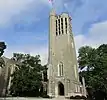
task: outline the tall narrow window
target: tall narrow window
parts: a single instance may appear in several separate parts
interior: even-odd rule
[[[57,67],[58,67],[58,76],[60,76],[59,69],[60,71],[59,65],[59,63]]]
[[[59,29],[59,36],[61,34]]]
[[[62,29],[62,35],[64,33]]]
[[[56,37],[58,35],[58,31],[56,26]]]
[[[63,76],[63,63],[61,63],[61,76]]]
[[[67,34],[67,25],[65,25],[65,28]]]
[[[60,67],[58,63],[58,76],[60,76]]]
[[[61,25],[63,25],[63,18],[61,18]]]
[[[58,35],[57,24],[57,19],[56,22],[56,37]]]
[[[60,73],[59,71],[61,77],[61,65],[59,65]]]
[[[67,18],[65,18],[65,23],[67,26]]]
[[[65,23],[66,35],[67,33],[67,18],[65,18]]]
[[[59,29],[59,36],[60,34],[60,19],[58,19]]]
[[[58,19],[59,24],[60,23],[60,19]]]
[[[56,21],[56,26],[57,24],[57,19]]]
[[[56,30],[56,35],[57,37],[58,33]]]
[[[59,64],[58,65],[58,76],[63,76],[63,64],[61,63]]]
[[[63,23],[63,18],[61,18],[61,23]]]
[[[63,33],[63,18],[61,18],[61,23],[62,35]]]

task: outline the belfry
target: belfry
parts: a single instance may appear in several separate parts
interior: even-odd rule
[[[64,96],[65,97],[76,96],[77,94],[81,95],[85,95],[85,86],[82,86],[80,82],[79,81],[79,76],[77,64],[76,52],[75,48],[74,39],[72,32],[71,18],[68,13],[62,13],[61,15],[57,15],[54,10],[53,8],[51,12],[50,11],[50,16],[49,33],[49,50],[48,67],[48,95],[52,97]]]

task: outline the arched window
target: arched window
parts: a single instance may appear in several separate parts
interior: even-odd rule
[[[58,65],[58,76],[63,76],[63,63],[61,61]]]

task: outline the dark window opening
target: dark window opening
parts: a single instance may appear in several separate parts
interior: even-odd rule
[[[63,23],[61,23],[61,27],[63,30]]]
[[[63,29],[63,25],[61,28]]]
[[[63,22],[63,18],[61,18],[61,22]]]
[[[63,33],[63,18],[61,18],[61,23],[62,35]]]
[[[60,25],[59,27],[59,32],[60,30]]]
[[[58,35],[57,31],[56,33],[56,37]]]
[[[57,32],[57,28],[56,26],[56,30]]]
[[[59,30],[59,36],[61,34]]]
[[[67,26],[67,18],[65,18],[65,23]]]
[[[62,34],[64,34],[64,31],[62,29]]]
[[[65,22],[67,22],[67,18],[65,18]]]
[[[56,21],[56,26],[57,24],[57,19]]]
[[[57,34],[57,25],[56,27],[56,36]]]
[[[66,35],[67,33],[67,24],[66,26]]]
[[[60,23],[60,19],[58,19],[59,24]]]

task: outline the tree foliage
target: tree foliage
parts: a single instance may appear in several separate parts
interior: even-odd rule
[[[40,91],[42,84],[42,75],[41,71],[44,69],[42,65],[41,64],[40,56],[39,55],[35,56],[35,57],[28,54],[22,54],[14,53],[13,58],[11,58],[18,62],[17,65],[17,66],[13,74],[12,75],[12,84],[10,89],[11,93],[11,95],[16,96],[40,96]]]
[[[92,87],[94,91],[100,90],[104,92],[107,91],[107,44],[102,44],[104,45],[101,45],[97,48],[96,49],[88,46],[82,47],[79,49],[79,54],[78,58],[79,68],[81,69],[85,68],[87,70],[85,71],[80,72],[80,75],[85,77],[86,81],[86,85],[89,86],[91,86]]]
[[[4,48],[5,50],[6,48],[5,42],[0,42],[0,58],[3,54],[4,52]]]
[[[91,71],[91,69],[93,65],[94,60],[95,62],[95,55],[96,57],[95,53],[96,55],[96,50],[94,48],[87,46],[83,47],[81,47],[78,52],[79,54],[78,58],[79,68],[82,69],[86,67],[87,67],[88,72],[90,69]]]
[[[0,67],[3,67],[4,66],[4,62],[2,58],[1,57],[3,55],[4,51],[5,48],[6,50],[6,47],[5,42],[0,42],[0,63]]]

